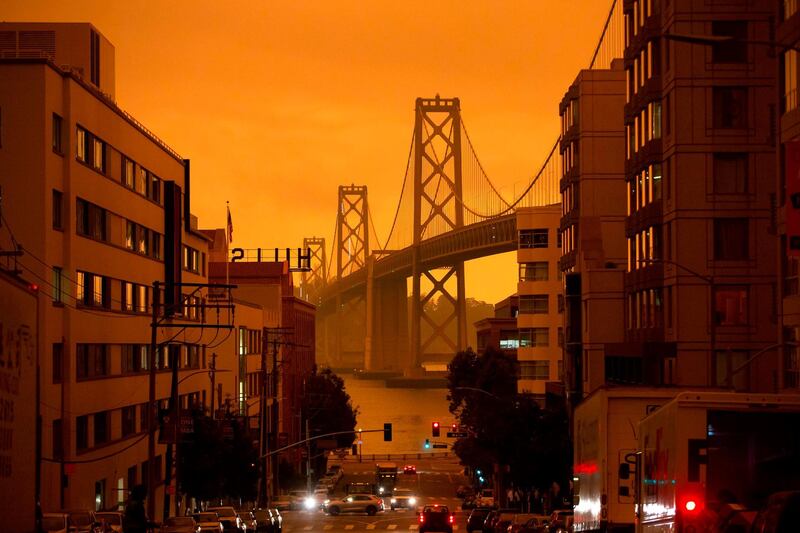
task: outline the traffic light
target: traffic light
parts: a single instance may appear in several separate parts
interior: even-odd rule
[[[451,424],[451,430],[454,432],[456,432],[458,428],[457,424],[456,423],[452,423],[454,424]]]
[[[432,436],[435,437],[439,437],[440,435],[440,425],[438,421],[436,421],[432,423]]]
[[[429,439],[425,439],[424,448],[426,449],[430,449],[430,441]]]
[[[392,441],[392,423],[384,423],[384,429],[383,440],[386,441]]]

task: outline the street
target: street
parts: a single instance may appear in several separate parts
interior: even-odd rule
[[[456,488],[466,482],[456,458],[410,459],[405,461],[391,460],[397,464],[399,470],[397,488],[413,490],[418,498],[420,508],[425,505],[439,504],[447,507],[455,514],[456,520],[453,530],[463,530],[468,513],[460,510],[461,500],[455,496]],[[331,516],[321,511],[288,511],[284,513],[284,532],[312,531],[328,531],[332,532],[370,530],[413,531],[418,529],[417,515],[414,511],[402,509],[390,511],[388,497],[385,499],[386,510],[371,517],[364,514],[345,514],[337,516]],[[356,462],[351,460],[343,463],[344,475],[337,484],[334,490],[335,495],[343,495],[347,483],[356,482],[375,482],[375,461]],[[402,474],[404,464],[414,464],[418,470],[416,474]]]

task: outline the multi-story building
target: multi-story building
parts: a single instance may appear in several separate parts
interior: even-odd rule
[[[626,313],[625,341],[605,353],[606,380],[688,386],[733,386],[738,389],[773,390],[777,358],[775,350],[768,350],[749,364],[749,359],[775,343],[777,318],[775,278],[775,229],[771,214],[775,201],[775,173],[776,61],[768,47],[756,44],[771,40],[775,3],[766,0],[720,5],[694,0],[626,0],[623,5],[626,25],[625,45],[626,95],[624,118],[627,142],[625,156],[628,215],[625,222],[628,252],[625,280]],[[727,38],[708,44],[678,38],[686,34]],[[735,377],[732,372],[746,365]]]
[[[618,343],[624,340],[624,317],[623,274],[626,262],[625,217],[625,132],[622,113],[625,100],[625,74],[621,58],[612,62],[610,69],[582,70],[569,88],[559,106],[562,128],[560,147],[563,176],[560,183],[562,198],[562,215],[560,225],[562,237],[562,254],[558,264],[565,277],[565,334],[564,381],[575,402],[605,382],[605,347],[607,343]]]
[[[1,23],[0,28],[0,179],[4,233],[0,245],[6,252],[21,244],[23,252],[16,267],[20,275],[39,284],[38,338],[40,370],[42,437],[42,506],[45,511],[67,508],[108,509],[124,501],[131,486],[146,482],[153,471],[158,489],[150,495],[160,517],[164,490],[165,446],[157,443],[152,471],[148,460],[148,382],[154,281],[202,283],[206,280],[207,238],[196,230],[196,221],[190,214],[190,164],[114,102],[114,48],[91,24],[41,24]],[[182,331],[166,327],[157,330],[155,398],[163,409],[170,394],[170,364],[178,360],[180,403],[184,408],[206,406],[210,403],[206,345],[213,335],[213,328]],[[202,300],[185,288],[183,297],[172,291],[160,292],[161,316],[167,308],[180,321],[198,323],[203,319]],[[224,392],[232,392],[232,379],[221,373],[218,378]],[[217,367],[227,367],[230,363],[219,359]]]
[[[516,359],[519,344],[517,328],[518,302],[518,295],[512,295],[494,305],[494,316],[484,318],[474,323],[476,332],[477,354],[482,354],[488,349],[500,350]]]
[[[800,204],[797,200],[800,189],[800,107],[798,103],[798,68],[800,64],[800,56],[797,50],[800,45],[800,4],[795,1],[784,1],[776,32],[779,48],[783,50],[778,67],[778,77],[781,83],[780,120],[778,124],[780,142],[777,161],[779,170],[777,187],[778,195],[780,239],[777,250],[779,275],[777,284],[782,312],[778,339],[781,367],[778,377],[778,385],[781,390],[800,391],[800,350],[794,343],[800,342]]]
[[[517,357],[520,367],[519,392],[530,393],[543,400],[547,383],[555,383],[561,379],[562,370],[563,316],[564,303],[559,262],[561,255],[561,236],[559,229],[561,205],[517,209],[517,223],[519,248],[517,254],[519,269],[517,326],[519,343]]]

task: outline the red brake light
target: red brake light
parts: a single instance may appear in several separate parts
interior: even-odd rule
[[[697,502],[694,500],[690,499],[685,502],[684,506],[686,511],[692,512],[696,510],[697,508]]]
[[[454,515],[450,514],[452,515],[449,515],[449,523],[452,524],[454,523]]]
[[[424,523],[424,514],[420,514],[419,516],[419,520],[420,524]]]

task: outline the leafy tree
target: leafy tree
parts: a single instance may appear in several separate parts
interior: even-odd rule
[[[339,432],[353,432],[356,427],[356,418],[359,410],[353,407],[350,396],[345,389],[344,381],[329,368],[318,370],[315,366],[310,376],[306,379],[302,404],[303,425],[308,419],[311,436],[316,436]],[[311,442],[311,450],[314,468],[316,472],[321,472],[325,466],[324,450],[319,450],[317,440]],[[338,448],[350,447],[355,439],[355,432],[332,437],[336,442]]]
[[[515,359],[498,350],[487,349],[481,356],[469,349],[456,354],[449,366],[448,379],[449,409],[468,430],[469,436],[455,441],[454,450],[464,465],[491,473],[495,464],[509,466],[508,478],[517,485],[547,487],[553,481],[562,482],[568,477],[572,458],[566,413],[562,410],[542,409],[531,396],[517,393],[519,366]]]
[[[259,470],[259,455],[252,436],[245,424],[233,419],[214,420],[200,412],[193,414],[194,424],[193,432],[179,444],[179,465],[181,492],[200,501],[218,500],[226,497],[248,501],[255,500]],[[232,425],[232,430],[226,438],[224,425]]]

